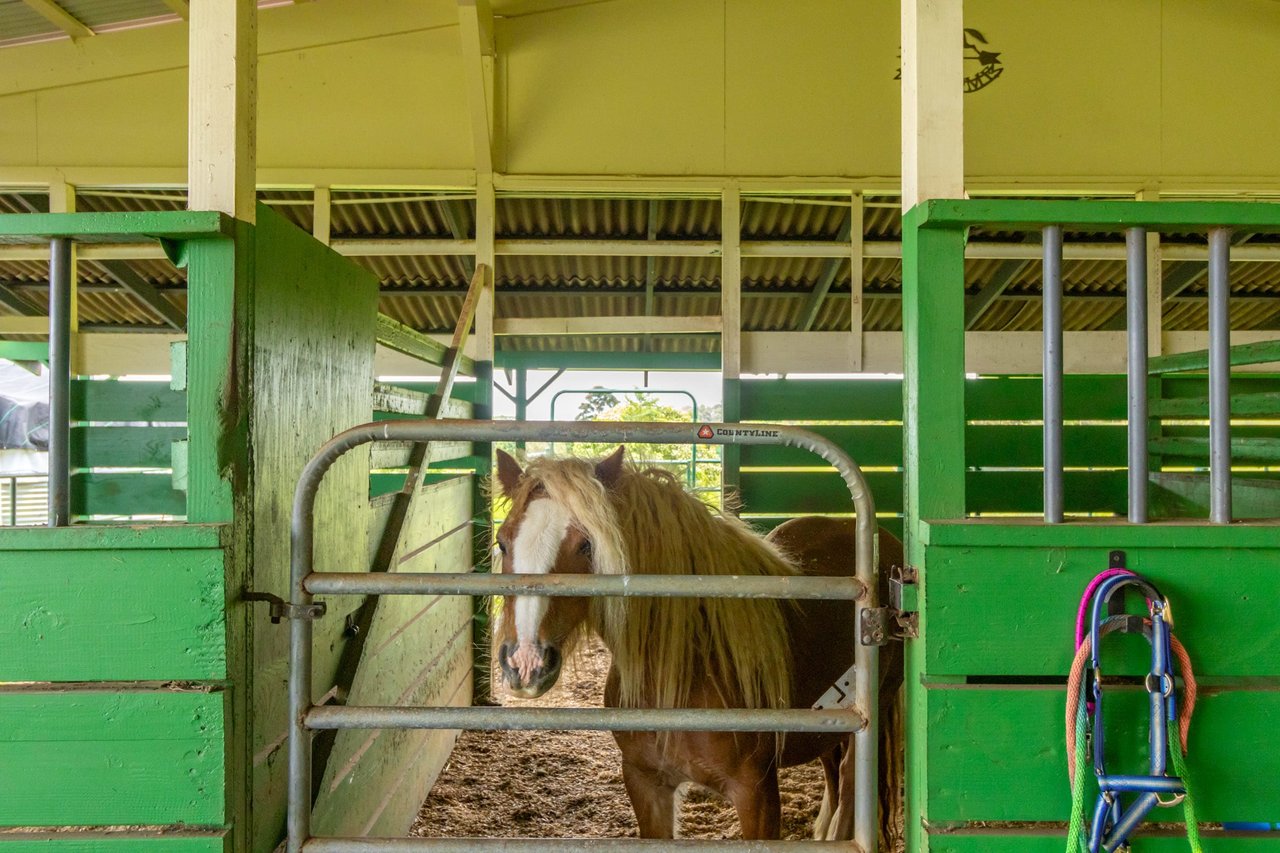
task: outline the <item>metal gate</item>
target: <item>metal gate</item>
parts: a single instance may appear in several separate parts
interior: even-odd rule
[[[873,498],[857,463],[833,442],[797,427],[726,424],[548,422],[539,423],[467,420],[406,420],[365,424],[337,434],[316,453],[301,473],[293,502],[290,602],[283,607],[291,626],[289,682],[288,853],[353,853],[357,851],[477,851],[480,839],[323,838],[311,836],[311,743],[314,730],[401,728],[491,730],[548,728],[647,731],[855,732],[854,844],[865,853],[875,853],[877,836],[878,758],[877,734],[878,650],[874,645],[855,644],[854,706],[847,710],[767,709],[523,709],[475,707],[312,706],[312,620],[322,613],[313,595],[468,595],[706,597],[851,600],[860,625],[863,610],[877,607],[877,528]],[[313,514],[316,494],[327,469],[346,452],[365,443],[391,441],[422,443],[443,440],[491,442],[533,439],[599,442],[782,445],[808,450],[833,465],[850,491],[856,513],[857,548],[853,578],[692,576],[508,575],[460,573],[313,573]],[[835,842],[496,839],[491,849],[533,851],[551,850],[692,847],[709,850],[830,850],[843,846]]]

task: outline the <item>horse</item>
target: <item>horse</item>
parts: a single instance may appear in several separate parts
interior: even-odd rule
[[[504,598],[492,642],[505,687],[517,696],[536,698],[555,686],[567,655],[590,632],[598,636],[612,655],[605,691],[606,706],[628,708],[808,708],[849,669],[855,641],[852,607],[848,601],[813,600],[790,602],[769,599],[605,598],[510,596]],[[512,505],[496,536],[495,557],[504,573],[770,575],[851,576],[855,539],[853,521],[813,517],[790,519],[764,538],[734,516],[717,512],[689,493],[667,470],[626,465],[621,448],[598,463],[576,458],[536,458],[524,470],[508,453],[497,451],[497,486]],[[693,783],[728,798],[738,814],[743,839],[778,839],[782,823],[777,769],[821,759],[826,785],[814,837],[845,841],[852,836],[852,735],[692,732],[614,732],[622,757],[622,777],[643,838],[675,838],[680,792]],[[902,682],[901,646],[889,645],[881,652],[880,719],[889,720]],[[881,596],[886,596],[888,567],[902,564],[901,543],[883,529],[879,533]],[[885,748],[892,726],[881,725],[882,776],[893,776],[898,750]],[[893,803],[897,784],[882,784],[881,801]],[[892,809],[882,807],[881,844],[888,836],[886,822]]]

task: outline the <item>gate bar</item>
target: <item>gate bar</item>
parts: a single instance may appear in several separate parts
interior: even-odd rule
[[[1126,231],[1127,259],[1126,293],[1128,358],[1127,364],[1128,408],[1127,414],[1128,460],[1128,520],[1132,523],[1146,523],[1148,519],[1148,460],[1147,367],[1148,349],[1146,228],[1136,227]]]
[[[759,709],[723,709],[677,708],[668,709],[459,707],[351,706],[317,706],[306,714],[304,724],[310,730],[403,728],[408,729],[449,729],[486,731],[555,729],[605,731],[686,731],[753,732],[784,730],[808,733],[859,732],[866,726],[866,716],[859,710]]]
[[[587,596],[636,597],[695,597],[718,598],[859,600],[865,586],[855,578],[838,578],[793,576],[581,575],[515,575],[463,573],[362,573],[335,572],[310,574],[303,585],[312,595],[510,595],[564,597]]]
[[[1210,522],[1222,524],[1232,521],[1232,487],[1230,433],[1230,378],[1229,257],[1231,228],[1219,227],[1209,230],[1208,302],[1209,312],[1209,339],[1208,356],[1209,366]]]
[[[291,604],[310,605],[313,599],[305,584],[314,564],[314,510],[316,495],[326,470],[347,451],[369,442],[459,440],[485,442],[524,440],[551,440],[663,444],[774,445],[797,447],[818,455],[834,467],[850,491],[856,515],[855,577],[864,585],[859,610],[877,607],[877,530],[873,496],[858,465],[841,448],[818,434],[797,427],[730,424],[701,424],[477,421],[473,420],[402,420],[366,424],[343,431],[325,443],[305,466],[296,487],[291,518]],[[310,834],[311,802],[311,734],[304,721],[312,709],[312,622],[307,618],[290,619],[289,713],[290,717],[287,853],[300,853]],[[854,840],[864,852],[877,849],[878,718],[875,713],[879,673],[878,648],[855,642],[854,706],[866,713],[866,723],[855,735],[855,775]]]
[[[787,841],[610,838],[567,839],[563,838],[367,838],[315,837],[306,842],[303,849],[308,853],[475,853],[479,850],[494,851],[498,853],[560,853],[564,851],[599,851],[603,853],[627,853],[633,851],[697,850],[718,853],[828,853],[840,846],[839,842],[808,840]]]
[[[1061,523],[1063,518],[1062,407],[1063,358],[1062,291],[1063,229],[1058,225],[1050,225],[1043,228],[1042,322],[1043,332],[1043,421],[1044,519],[1046,523]]]

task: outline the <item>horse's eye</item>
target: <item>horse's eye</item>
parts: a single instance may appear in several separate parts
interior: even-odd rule
[[[586,538],[577,549],[579,554],[586,556],[591,556],[592,552],[592,544],[590,540]]]
[[[507,547],[505,543],[500,540],[497,543],[498,551],[503,555],[507,555]]]

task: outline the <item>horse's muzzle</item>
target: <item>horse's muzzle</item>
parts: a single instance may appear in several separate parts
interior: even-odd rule
[[[504,682],[514,694],[523,698],[535,698],[541,696],[554,686],[560,673],[562,661],[559,651],[555,646],[539,644],[537,651],[540,659],[539,664],[531,669],[527,668],[527,678],[512,659],[516,650],[512,643],[502,643],[497,651]]]

